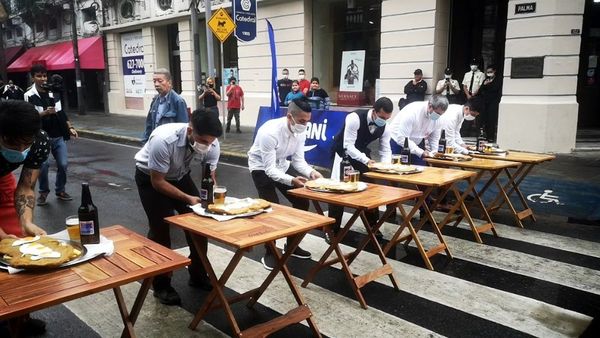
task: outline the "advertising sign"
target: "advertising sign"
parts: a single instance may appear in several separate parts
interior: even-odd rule
[[[344,51],[342,54],[340,81],[340,92],[362,92],[363,88],[364,70],[365,54],[365,50],[360,50],[356,51]]]
[[[144,96],[145,88],[144,48],[142,33],[141,29],[140,31],[121,33],[122,61],[125,97],[133,97],[140,98]]]
[[[256,0],[233,0],[233,11],[235,23],[236,24],[235,35],[238,40],[247,42],[255,39],[257,30],[256,26],[257,22],[257,11]]]

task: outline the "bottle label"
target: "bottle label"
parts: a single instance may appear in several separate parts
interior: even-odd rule
[[[201,189],[200,192],[200,196],[201,200],[207,200],[208,198],[208,190],[206,189]]]
[[[481,152],[483,152],[484,148],[485,140],[481,140],[481,138],[478,142],[477,146],[477,150]]]
[[[408,164],[409,162],[409,155],[408,155],[404,154],[406,155],[401,155],[401,163],[404,164]]]
[[[94,229],[94,221],[92,220],[88,221],[80,221],[79,225],[80,227],[80,234],[83,235],[93,235],[95,234]]]
[[[438,147],[438,152],[443,154],[445,151],[445,145],[443,144],[439,144]]]

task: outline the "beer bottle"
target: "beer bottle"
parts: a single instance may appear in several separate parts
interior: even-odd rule
[[[210,163],[206,163],[204,168],[203,177],[201,184],[200,194],[201,204],[204,209],[208,209],[208,205],[213,204],[213,192],[214,182],[211,175]]]
[[[476,145],[477,147],[477,151],[482,152],[484,151],[485,145],[487,142],[487,138],[485,132],[483,128],[480,128],[480,132],[478,138],[477,136],[477,141]]]
[[[411,161],[411,155],[409,145],[408,137],[405,138],[405,139],[403,148],[401,152],[401,164],[405,165],[409,165]]]
[[[443,128],[441,132],[441,137],[439,141],[438,148],[438,153],[444,154],[446,149],[446,146],[447,142],[445,136],[445,131]]]
[[[353,166],[351,164],[350,159],[346,151],[346,148],[344,148],[342,161],[340,163],[340,167],[339,178],[340,182],[345,182],[349,180],[348,173],[350,171],[354,170]]]
[[[88,183],[82,183],[81,205],[79,206],[78,213],[81,244],[98,244],[100,241],[100,232],[98,218],[98,210],[93,203]]]

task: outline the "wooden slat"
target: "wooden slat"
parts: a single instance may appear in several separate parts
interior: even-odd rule
[[[388,263],[379,268],[372,271],[368,273],[354,278],[357,288],[361,288],[368,283],[386,275],[392,274],[393,272],[391,265]]]
[[[171,260],[170,259],[160,254],[154,250],[150,248],[143,246],[145,247],[141,247],[133,248],[132,251],[137,253],[142,256],[150,260],[155,263],[167,262]]]
[[[491,223],[487,223],[476,227],[476,231],[479,233],[485,232],[493,228]]]
[[[86,280],[79,278],[75,280],[71,280],[67,282],[54,284],[50,284],[46,286],[42,289],[39,287],[33,286],[28,290],[23,291],[25,292],[14,292],[9,294],[3,295],[3,299],[9,304],[14,305],[15,303],[28,302],[33,304],[37,303],[37,298],[46,296],[46,295],[72,289],[72,288],[86,284]]]
[[[429,163],[435,165],[443,167],[457,167],[470,169],[487,170],[497,170],[507,168],[516,167],[520,166],[518,162],[514,162],[501,160],[482,158],[473,158],[472,160],[459,162],[443,160],[432,158],[426,158],[425,160]]]
[[[517,151],[509,151],[506,155],[502,156],[485,154],[475,154],[472,156],[476,157],[501,160],[517,162],[532,164],[535,164],[553,160],[555,159],[555,156],[550,154],[534,153],[523,152]]]
[[[298,323],[312,316],[310,309],[305,305],[293,309],[283,315],[265,323],[260,324],[248,329],[241,332],[240,337],[265,337],[279,330],[292,324]]]
[[[528,217],[532,215],[533,213],[531,209],[526,209],[517,213],[518,218],[522,220],[523,219]]]
[[[132,272],[140,269],[141,267],[140,265],[136,264],[130,260],[120,254],[120,253],[117,252],[112,255],[104,258],[124,270],[128,272]]]
[[[441,243],[426,251],[427,257],[431,257],[443,251],[447,248],[445,244]]]
[[[109,276],[112,277],[120,275],[125,274],[127,271],[116,265],[110,261],[106,259],[102,258],[103,259],[97,259],[90,262],[90,264],[96,267],[102,271]]]
[[[131,250],[125,250],[120,253],[123,257],[124,257],[130,260],[136,264],[142,267],[150,267],[156,265],[155,263],[148,259]]]
[[[105,279],[110,277],[110,276],[97,267],[91,264],[83,264],[75,266],[70,270],[76,273],[89,283]]]
[[[405,175],[391,174],[380,173],[372,171],[364,174],[368,178],[387,181],[396,182],[414,185],[421,185],[438,187],[449,184],[469,178],[475,175],[474,172],[452,169],[433,167],[423,167],[423,172]]]

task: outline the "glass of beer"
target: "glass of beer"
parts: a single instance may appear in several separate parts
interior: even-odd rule
[[[78,215],[73,215],[66,217],[65,222],[68,233],[70,240],[76,241],[80,241],[80,237],[79,220]]]
[[[227,188],[224,186],[214,186],[213,191],[213,203],[216,204],[224,204],[227,192]]]
[[[350,170],[352,171],[348,171],[348,182],[355,183],[359,181],[360,172],[357,170]]]
[[[452,146],[446,146],[445,153],[448,154],[453,154],[454,152],[454,147]]]
[[[401,155],[395,154],[393,155],[392,156],[392,164],[401,164]]]

